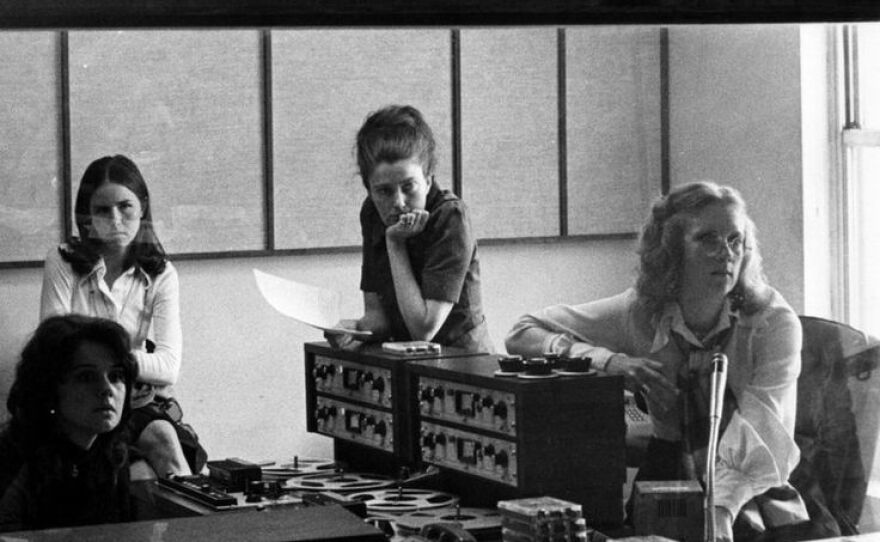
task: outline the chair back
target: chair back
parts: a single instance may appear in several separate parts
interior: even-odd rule
[[[791,483],[800,491],[806,502],[813,522],[846,535],[855,534],[863,530],[862,517],[880,424],[880,376],[876,375],[880,357],[880,342],[845,324],[817,317],[800,316],[803,329],[802,371],[798,381],[798,407],[795,431],[795,439],[801,451],[801,460],[791,477]]]

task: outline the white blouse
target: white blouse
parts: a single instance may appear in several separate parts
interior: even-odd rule
[[[801,367],[802,330],[796,314],[778,292],[774,291],[769,306],[755,314],[746,315],[731,311],[729,305],[711,336],[733,325],[731,336],[723,350],[729,359],[727,386],[736,397],[738,407],[719,441],[716,469],[716,505],[726,507],[734,517],[749,500],[769,489],[786,484],[789,476],[799,461],[800,452],[793,438],[796,412],[797,380]],[[681,364],[689,362],[671,339],[671,331],[679,331],[691,342],[700,343],[685,327],[678,304],[668,304],[658,318],[651,318],[640,309],[635,291],[631,289],[615,296],[579,305],[556,305],[522,316],[509,333],[507,339],[508,350],[515,354],[542,355],[543,351],[573,356],[587,355],[596,366],[604,367],[610,357],[616,353],[652,359],[664,364],[663,374],[673,382]],[[678,412],[665,414],[650,412],[657,438],[675,441],[681,438]],[[534,344],[524,344],[523,333],[527,332]]]
[[[139,268],[129,267],[114,283],[112,289],[105,283],[106,265],[102,258],[87,275],[78,275],[68,262],[64,260],[56,247],[49,251],[45,261],[41,296],[40,319],[59,314],[75,313],[111,319],[123,326],[131,336],[133,350],[139,370],[138,380],[157,386],[160,395],[169,396],[171,387],[177,380],[181,364],[182,350],[182,334],[179,305],[179,284],[177,272],[171,263],[167,262],[164,271],[153,279]],[[148,354],[144,348],[148,336],[155,342],[155,351]]]

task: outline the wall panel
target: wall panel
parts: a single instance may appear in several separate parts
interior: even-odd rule
[[[557,85],[557,33],[555,29],[480,29],[461,31],[462,196],[472,210],[473,224],[478,237],[491,238],[550,236],[559,234],[559,205]]]
[[[660,28],[635,27],[587,27],[566,29],[568,188],[569,234],[607,234],[635,232],[640,228],[652,198],[661,192],[661,133]]]
[[[801,71],[801,36],[797,25],[766,25],[671,27],[669,31],[670,161],[672,186],[699,180],[710,180],[737,188],[747,202],[750,216],[756,224],[768,279],[797,311],[802,311],[804,295],[804,192]]]
[[[52,245],[61,239],[61,184],[58,80],[57,69],[57,35],[49,32],[2,32],[0,37],[0,125],[2,132],[0,136],[0,261],[41,260]]]
[[[103,31],[70,33],[70,90],[72,174],[75,195],[82,173],[91,161],[103,155],[122,153],[136,161],[148,183],[154,205],[153,214],[159,237],[169,252],[207,252],[263,249],[265,233],[261,117],[259,33],[255,31]]]
[[[275,240],[278,249],[357,245],[361,242],[358,212],[366,194],[357,171],[354,149],[356,133],[369,112],[392,103],[413,105],[423,113],[434,132],[438,145],[437,181],[444,187],[451,187],[451,82],[450,33],[444,30],[340,30],[306,31],[272,31],[275,186]]]

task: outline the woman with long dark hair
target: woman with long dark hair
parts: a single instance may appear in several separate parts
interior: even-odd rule
[[[0,530],[31,529],[123,521],[132,519],[129,483],[127,423],[131,410],[129,399],[138,370],[131,352],[128,335],[120,325],[110,320],[71,314],[44,319],[23,350],[7,401],[10,419],[0,434]]]
[[[133,443],[158,476],[190,474],[192,470],[201,468],[202,458],[196,456],[204,451],[196,445],[184,448],[180,441],[188,442],[195,438],[166,413],[180,411],[170,388],[177,380],[181,364],[182,346],[178,276],[154,231],[151,209],[152,204],[146,182],[135,163],[123,155],[114,155],[95,160],[85,170],[77,192],[74,211],[78,235],[48,253],[45,264],[41,300],[41,320],[55,314],[79,313],[111,319],[121,324],[131,336],[133,353],[138,365],[139,379],[135,387],[131,433]],[[142,476],[154,476],[148,469]]]

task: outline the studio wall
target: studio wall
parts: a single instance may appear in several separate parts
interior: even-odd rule
[[[236,45],[232,61],[245,73],[218,77],[216,65],[189,60],[168,72],[193,80],[200,92],[185,104],[175,97],[188,94],[174,86],[159,102],[130,102],[140,114],[125,118],[125,101],[138,87],[120,59],[106,77],[121,77],[130,90],[106,98],[117,104],[117,117],[102,117],[98,90],[83,73],[71,72],[71,175],[74,187],[91,154],[128,151],[141,159],[156,196],[156,214],[166,231],[180,276],[185,359],[176,391],[186,414],[214,457],[274,458],[295,455],[326,457],[331,451],[329,439],[305,433],[302,343],[321,339],[319,332],[275,313],[258,294],[250,271],[255,268],[343,292],[344,312],[354,317],[362,312],[356,210],[364,194],[351,155],[354,133],[367,111],[382,102],[417,96],[440,137],[442,185],[460,184],[464,198],[474,210],[482,265],[485,308],[495,346],[501,351],[505,333],[523,312],[553,303],[585,301],[618,292],[632,283],[636,263],[634,237],[650,200],[660,192],[663,160],[668,160],[671,185],[704,176],[742,188],[761,230],[768,274],[798,311],[803,303],[801,180],[799,46],[797,26],[765,27],[669,28],[666,54],[660,27],[581,27],[565,29],[562,49],[557,28],[463,29],[455,42],[449,29],[433,29],[418,40],[431,55],[394,56],[408,30],[361,30],[373,48],[382,48],[404,67],[382,73],[382,85],[410,63],[433,65],[435,88],[376,92],[367,100],[353,90],[341,90],[345,63],[361,61],[336,53],[326,71],[305,67],[332,45],[365,43],[343,32],[285,30],[271,33],[272,101],[266,102],[265,44],[257,31],[237,30],[228,35],[163,35],[164,50],[202,46],[205,39],[222,49],[227,38]],[[42,216],[53,216],[62,207],[63,143],[51,113],[40,130],[4,140],[0,152],[0,198],[3,224],[14,223],[15,242],[3,237],[4,259],[19,262],[0,270],[0,399],[4,403],[18,351],[38,321],[41,258],[59,239],[61,219],[40,219],[33,238],[25,238],[15,213],[38,205]],[[25,43],[36,46],[35,73],[16,62],[0,63],[0,81],[35,81],[27,101],[49,109],[59,104],[55,34],[27,33]],[[70,58],[87,62],[76,46],[113,39],[113,32],[81,36],[70,33]],[[668,128],[663,129],[663,56],[668,67]],[[6,93],[0,125],[20,113]],[[41,157],[32,168],[9,157],[24,152]],[[339,219],[313,228],[311,213],[327,213]],[[313,74],[290,89],[281,84],[305,72]],[[93,115],[74,98],[91,93]],[[368,88],[376,82],[365,69],[356,83]],[[166,146],[154,150],[156,134],[168,134]],[[140,61],[161,66],[155,49]],[[661,155],[662,137],[668,138],[669,157]],[[273,213],[266,213],[266,195],[272,195]],[[0,32],[4,44],[21,38]],[[267,102],[275,123],[265,125]],[[338,85],[317,85],[318,75]],[[140,139],[142,130],[153,130],[153,138]],[[237,114],[217,119],[227,107]],[[757,51],[770,61],[755,64]],[[416,82],[430,74],[415,70]],[[309,42],[326,44],[309,51]]]

